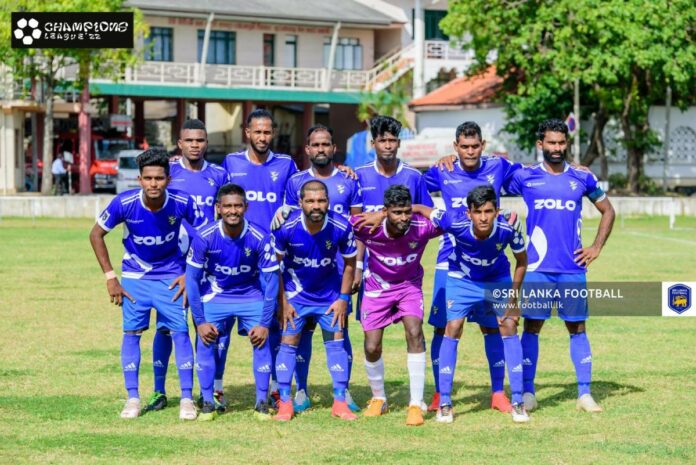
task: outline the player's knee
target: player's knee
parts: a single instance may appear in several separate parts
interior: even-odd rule
[[[164,335],[171,335],[171,331],[169,329],[165,328],[159,328],[161,329],[157,329],[157,333]]]
[[[499,331],[502,336],[513,336],[517,334],[517,321],[510,319],[505,319],[500,325]]]
[[[136,330],[132,330],[124,331],[124,334],[133,335],[141,335],[144,333],[145,329],[140,329]]]
[[[576,334],[585,332],[586,328],[585,321],[573,322],[566,321],[565,324],[568,330],[569,334],[573,335]]]
[[[445,334],[445,327],[440,328],[438,327],[434,327],[434,334],[442,336],[446,335]]]
[[[286,335],[282,336],[281,341],[282,344],[285,344],[297,347],[299,345],[301,337],[301,334],[298,334],[294,335]]]
[[[500,332],[498,327],[490,327],[482,326],[480,325],[479,327],[482,334],[486,335],[487,334],[495,334]]]
[[[364,348],[367,359],[377,359],[381,356],[382,352],[382,345],[381,341],[371,341],[366,339],[364,343]]]
[[[450,338],[460,339],[463,331],[464,321],[462,318],[457,320],[452,320],[447,323],[447,327],[445,329],[445,335]]]
[[[337,331],[335,332],[329,331],[322,329],[322,333],[323,341],[326,342],[330,342],[330,341],[343,339],[343,332],[341,331]]]
[[[537,334],[539,333],[544,323],[544,320],[538,320],[525,318],[524,323],[524,331],[528,333],[532,333]]]

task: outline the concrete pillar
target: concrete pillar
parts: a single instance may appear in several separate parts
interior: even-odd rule
[[[145,129],[144,108],[144,100],[140,99],[133,99],[134,107],[134,138],[137,146],[139,149],[144,140]]]
[[[91,120],[88,111],[90,97],[88,85],[85,85],[81,93],[80,100],[80,111],[78,115],[79,141],[79,152],[80,156],[79,173],[80,180],[79,187],[79,192],[83,194],[92,193],[92,184],[90,175],[91,157],[91,148],[92,144],[91,137]],[[46,170],[44,166],[44,174]]]
[[[244,129],[246,126],[246,121],[249,115],[253,110],[253,102],[248,100],[243,102],[242,107],[242,122],[241,126],[242,132],[242,140],[244,144],[247,144],[248,142]]]
[[[109,114],[118,114],[119,112],[119,97],[114,95],[115,96],[110,96],[108,100],[109,106]]]
[[[179,137],[180,131],[186,119],[186,101],[183,99],[176,99],[176,114],[172,131],[173,142],[177,141]]]
[[[298,168],[305,169],[310,165],[309,160],[304,150],[306,135],[308,131],[314,123],[314,105],[311,103],[303,103],[302,130],[300,144],[300,149],[296,161]]]
[[[206,109],[206,102],[201,100],[197,102],[197,115],[198,119],[205,123],[206,119],[206,113],[205,115]]]

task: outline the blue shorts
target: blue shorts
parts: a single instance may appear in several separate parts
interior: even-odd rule
[[[183,307],[183,296],[172,302],[172,298],[179,288],[168,289],[174,278],[159,280],[154,280],[122,278],[121,283],[123,289],[135,299],[135,303],[124,296],[122,310],[124,331],[135,331],[149,328],[150,314],[152,307],[156,310],[157,329],[182,332],[188,332],[187,318],[189,309]]]
[[[446,291],[448,270],[442,269],[436,269],[434,275],[433,293],[431,307],[428,322],[431,325],[437,328],[445,328],[447,323],[447,304]]]
[[[337,320],[334,326],[332,326],[333,313],[325,314],[329,306],[308,306],[291,302],[298,316],[294,319],[295,329],[289,323],[286,328],[282,333],[283,336],[290,335],[296,335],[301,333],[308,319],[312,319],[318,323],[323,330],[334,333],[341,331]]]
[[[520,303],[520,309],[523,317],[533,319],[545,320],[551,318],[552,308],[556,308],[559,316],[562,320],[572,322],[585,321],[589,315],[587,300],[581,291],[586,289],[586,273],[563,273],[527,272],[524,279]]]
[[[241,303],[231,302],[209,302],[203,303],[204,315],[207,322],[215,325],[220,333],[224,334],[231,330],[235,319],[238,321],[238,334],[246,336],[253,327],[261,325],[263,314],[263,301]]]
[[[450,321],[465,318],[469,321],[488,328],[498,328],[498,323],[497,317],[504,313],[504,305],[500,305],[509,299],[498,299],[492,290],[501,289],[509,289],[513,283],[508,275],[489,282],[477,282],[465,279],[448,277],[446,286],[447,304],[447,320]]]

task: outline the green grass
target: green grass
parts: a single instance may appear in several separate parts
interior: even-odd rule
[[[407,428],[404,424],[408,392],[405,346],[400,325],[386,332],[385,351],[387,389],[393,412],[381,418],[345,423],[329,418],[330,385],[320,338],[316,336],[311,374],[312,401],[316,407],[287,424],[256,422],[252,416],[253,382],[248,341],[234,337],[226,374],[226,389],[233,411],[210,424],[179,422],[176,371],[170,364],[169,392],[173,407],[129,422],[117,418],[125,396],[119,362],[121,311],[109,304],[104,282],[87,240],[90,220],[29,220],[4,218],[0,224],[0,319],[5,322],[0,347],[0,463],[108,464],[119,463],[152,464],[224,463],[291,464],[327,463],[346,464],[379,463],[653,464],[696,463],[692,411],[696,389],[696,366],[693,355],[696,320],[653,317],[596,317],[587,324],[594,355],[594,394],[607,411],[597,416],[574,411],[575,385],[565,328],[556,318],[542,332],[537,394],[541,405],[529,425],[515,426],[508,417],[487,409],[489,380],[481,336],[472,324],[465,328],[455,380],[455,424],[439,425],[429,416],[423,428]],[[677,218],[677,230],[667,230],[667,218],[642,218],[619,220],[605,251],[589,272],[590,281],[696,281],[692,265],[696,256],[696,218]],[[370,397],[363,367],[359,325],[351,323],[356,356],[352,392],[360,404]],[[152,331],[142,337],[141,396],[148,396],[152,385],[151,354]],[[435,247],[434,242],[426,254],[426,298],[429,303]],[[119,231],[107,236],[114,263],[120,258]],[[586,223],[586,240],[592,239],[597,222]],[[432,393],[432,378],[428,367],[426,397]]]

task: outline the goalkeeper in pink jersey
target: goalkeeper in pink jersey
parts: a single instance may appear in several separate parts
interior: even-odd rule
[[[442,230],[433,225],[428,218],[413,214],[411,193],[407,187],[402,185],[393,185],[387,189],[384,195],[383,221],[377,228],[361,226],[361,217],[351,217],[356,237],[365,244],[368,254],[364,275],[364,293],[361,310],[361,322],[365,336],[364,343],[367,375],[373,395],[365,412],[364,416],[380,416],[388,410],[384,386],[384,365],[382,357],[382,341],[384,329],[392,323],[403,322],[407,345],[410,388],[410,401],[407,416],[407,425],[416,426],[424,423],[422,410],[426,360],[422,323],[424,314],[422,283],[424,271],[419,262],[429,240],[442,234]]]

